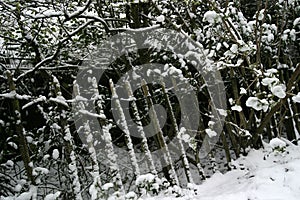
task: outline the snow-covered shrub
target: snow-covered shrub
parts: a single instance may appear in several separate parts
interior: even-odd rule
[[[174,195],[175,197],[179,197],[183,196],[182,188],[179,187],[179,186],[173,185],[175,186],[172,186],[167,189],[167,193],[170,194]]]
[[[101,198],[106,199],[108,199],[110,195],[114,192],[114,184],[112,183],[107,183],[101,186]],[[94,191],[90,191],[90,192],[94,192],[97,196],[97,191],[94,187]]]
[[[142,175],[141,175],[136,179],[136,183],[135,183],[138,189],[140,194],[142,195],[147,194],[158,194],[162,186],[162,180],[156,176],[150,173]]]

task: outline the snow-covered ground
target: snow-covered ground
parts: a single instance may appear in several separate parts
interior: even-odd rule
[[[188,190],[182,191],[186,194],[179,198],[169,194],[161,194],[155,197],[143,197],[144,200],[165,200],[170,199],[185,200],[189,199],[204,200],[300,200],[300,147],[290,144],[289,146],[281,148],[282,146],[282,142],[278,140],[274,140],[269,144],[265,144],[265,149],[257,150],[251,150],[246,157],[242,157],[232,163],[237,168],[225,174],[217,173],[200,185],[196,186],[197,193],[196,195],[192,194],[193,192]],[[280,150],[273,150],[277,145]]]

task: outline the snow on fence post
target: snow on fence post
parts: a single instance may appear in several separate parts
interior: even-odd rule
[[[169,175],[173,183],[174,184],[179,186],[179,181],[174,167],[172,163],[172,159],[167,145],[165,140],[161,129],[159,123],[156,112],[154,109],[152,100],[150,96],[149,90],[147,84],[147,83],[143,78],[142,83],[142,88],[144,95],[147,100],[147,101],[149,108],[149,114],[152,121],[153,119],[154,128],[157,133],[157,138],[159,147],[163,150],[164,150],[164,154],[163,157],[164,161],[170,169],[168,172]]]
[[[127,147],[129,151],[129,155],[131,160],[131,163],[133,167],[133,171],[136,177],[140,176],[140,170],[137,161],[133,145],[128,127],[123,110],[121,106],[121,104],[115,89],[113,81],[111,79],[109,80],[110,88],[112,93],[112,97],[111,100],[115,102],[114,103],[120,117],[120,123],[121,129],[125,134],[125,140]]]
[[[79,179],[77,167],[76,160],[76,156],[74,150],[72,150],[70,156],[71,161],[68,166],[69,167],[69,171],[71,179],[73,180],[72,182],[73,188],[75,195],[75,199],[77,200],[81,200],[83,199],[81,193],[81,185]]]
[[[116,187],[121,196],[125,196],[125,192],[121,177],[119,169],[117,162],[117,156],[114,151],[112,140],[111,136],[109,131],[112,125],[111,124],[107,124],[102,127],[103,134],[103,138],[105,142],[105,151],[107,155],[109,166],[111,174],[114,174],[113,178],[113,182],[116,190]]]
[[[147,142],[147,138],[143,129],[143,128],[137,105],[135,101],[134,100],[132,101],[133,115],[135,116],[138,127],[137,128],[139,133],[142,138],[142,146],[146,156],[148,163],[149,168],[152,174],[157,175],[157,172],[155,168],[154,162]],[[134,99],[133,92],[130,84],[127,80],[125,83],[125,86],[128,93],[129,99]]]
[[[109,131],[112,125],[105,122],[99,121],[102,128],[100,131],[102,131],[102,138],[105,143],[105,152],[107,156],[108,160],[108,166],[111,174],[113,174],[113,180],[114,188],[117,192],[120,198],[120,199],[124,199],[125,191],[117,162],[117,156],[114,151],[112,140],[111,136]],[[89,151],[91,154],[93,162],[93,169],[94,173],[93,176],[94,180],[93,184],[90,188],[89,191],[91,195],[92,199],[97,199],[100,191],[94,186],[102,186],[100,181],[99,166],[96,155],[96,151],[95,149],[92,135],[90,133],[90,127],[85,124],[85,131],[89,148]],[[98,88],[98,84],[94,76],[90,81],[92,85],[92,90],[93,94],[92,99],[96,105],[96,109],[99,116],[104,116],[104,112],[102,106],[104,102],[103,98],[99,95]],[[74,92],[77,91],[77,95],[79,95],[79,91],[78,86],[75,81],[74,86],[78,88],[74,88]],[[85,109],[82,101],[81,109]],[[96,188],[97,194],[94,193]]]
[[[165,84],[161,79],[161,84],[163,93],[165,98],[171,119],[172,125],[175,131],[175,135],[176,135],[179,146],[180,151],[182,158],[183,164],[187,179],[188,183],[194,183],[190,170],[190,168],[186,153],[182,141],[182,131],[179,131],[174,112],[173,112],[171,103],[165,88]]]
[[[77,200],[81,200],[83,199],[81,193],[81,186],[78,174],[76,159],[76,155],[74,151],[74,145],[72,141],[72,136],[69,127],[67,126],[68,127],[63,127],[64,133],[65,134],[64,139],[66,142],[67,150],[70,157],[70,162],[68,165],[70,178],[74,181],[72,181],[73,188],[75,195],[75,199]],[[61,94],[59,84],[57,83],[53,86],[55,86],[55,95],[59,95]],[[54,79],[55,82],[58,79]]]
[[[81,187],[80,179],[78,173],[77,165],[76,156],[74,149],[73,139],[69,128],[67,124],[67,118],[62,116],[66,116],[65,115],[61,115],[60,121],[62,122],[62,128],[64,135],[64,139],[66,147],[67,155],[68,156],[70,157],[70,161],[68,165],[69,171],[69,175],[72,181],[72,186],[76,200],[82,200]],[[60,95],[62,95],[60,85],[58,79],[54,76],[52,75],[53,79],[52,86],[53,86],[52,90],[54,97],[60,101],[65,101],[65,99]],[[79,92],[74,85],[74,90],[76,94],[78,94],[76,92]]]
[[[91,131],[89,122],[83,115],[82,117],[83,121],[84,125],[83,124],[84,135],[85,135],[88,148],[88,151],[92,160],[92,168],[93,170],[91,174],[93,178],[93,184],[90,186],[89,191],[92,200],[94,200],[98,198],[100,198],[101,192],[101,185],[102,187],[99,171],[99,164],[97,159],[96,150],[94,146],[94,140],[93,135]],[[80,93],[78,84],[74,80],[74,88],[75,100],[77,96],[80,96]],[[95,93],[93,94],[98,96],[97,83],[95,87],[94,83],[95,79],[91,79],[92,88],[94,92]],[[83,102],[81,101],[77,101],[79,102],[76,102],[79,109],[80,110],[84,111],[85,110],[85,106]]]

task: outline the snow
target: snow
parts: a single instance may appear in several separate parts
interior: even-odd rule
[[[86,110],[79,110],[80,113],[85,115],[89,115],[88,116],[97,118],[106,119],[106,116],[103,114],[99,114],[90,112]]]
[[[155,19],[159,22],[164,22],[165,18],[164,15],[161,15],[159,16]]]
[[[154,190],[158,191],[160,186],[162,182],[158,177],[150,173],[142,175],[140,175],[136,180],[136,186],[137,186],[141,189],[141,193],[145,193],[146,192],[145,189],[150,190]]]
[[[295,26],[299,24],[300,24],[300,17],[299,17],[295,19],[293,23],[293,26]]]
[[[278,73],[278,70],[273,68],[269,69],[268,70],[267,68],[266,73],[263,74],[267,76]]]
[[[298,94],[292,97],[292,100],[297,103],[300,103],[300,92],[298,92]]]
[[[68,127],[66,130],[66,135],[65,133],[64,139],[67,141],[71,141],[72,137],[71,132],[70,134],[70,130]]]
[[[228,48],[229,47],[228,43],[224,41],[223,44],[225,48]]]
[[[136,75],[138,74],[134,71],[132,71],[132,76],[133,80],[137,80],[141,77],[138,75]]]
[[[26,136],[26,139],[28,143],[32,143],[33,142],[33,138],[30,136]]]
[[[273,149],[276,148],[281,148],[286,147],[286,143],[282,140],[278,138],[274,138],[270,141],[270,145]]]
[[[176,68],[172,66],[172,68],[171,66],[168,70],[168,74],[173,75],[173,74],[176,75],[178,74],[179,75],[183,74],[182,73],[182,71],[181,70]]]
[[[27,108],[36,103],[41,102],[45,102],[46,101],[46,97],[44,96],[40,96],[39,98],[35,99],[28,103],[23,106],[22,109],[23,110]]]
[[[272,42],[274,39],[274,35],[273,34],[269,32],[267,36],[266,37],[268,42]]]
[[[122,19],[126,18],[126,14],[120,13],[120,18]]]
[[[87,101],[87,99],[81,96],[77,95],[75,98],[76,101]]]
[[[61,128],[57,123],[53,123],[50,127],[53,129],[58,130],[62,129]]]
[[[242,107],[238,105],[235,105],[231,107],[231,111],[232,110],[240,112],[242,111]]]
[[[125,195],[125,199],[137,199],[137,196],[135,192],[129,192]]]
[[[271,88],[271,92],[276,96],[279,98],[285,98],[286,94],[286,86],[282,84],[278,85],[277,85]]]
[[[182,192],[183,196],[176,198],[174,194],[162,192],[158,196],[148,197],[141,197],[145,200],[167,200],[171,199],[182,200],[186,200],[190,199],[197,200],[276,200],[298,200],[300,195],[300,181],[299,177],[300,173],[300,156],[299,152],[300,148],[291,144],[282,152],[274,151],[272,148],[273,140],[268,144],[264,144],[266,149],[255,150],[251,150],[246,157],[242,156],[238,160],[232,161],[232,165],[236,168],[224,174],[217,172],[210,178],[206,180],[200,185],[195,185],[194,188],[196,191],[195,193],[188,189],[184,189]],[[282,139],[279,143],[282,144]]]
[[[218,14],[214,11],[207,11],[204,15],[203,21],[205,22],[206,21],[210,23],[211,24],[212,24],[219,18]]]
[[[258,16],[258,20],[261,20],[259,21],[263,20],[264,16],[265,9],[263,9],[259,12]]]
[[[109,189],[114,187],[113,183],[107,183],[103,185],[102,188],[102,189],[108,191],[106,190],[110,190]]]
[[[290,32],[290,36],[292,41],[296,41],[296,30],[294,29],[293,28]]]
[[[219,113],[221,115],[226,117],[227,115],[227,111],[223,109],[216,109]]]
[[[48,159],[49,157],[50,159],[50,155],[49,154],[45,154],[47,155],[44,155],[43,159],[44,161]]]
[[[186,128],[182,127],[181,126],[179,133],[179,135],[182,137],[180,139],[185,142],[188,143],[189,143],[191,138],[190,139],[190,135],[186,133]]]
[[[15,149],[18,149],[18,147],[16,143],[12,142],[8,142],[8,146],[9,145]]]
[[[271,77],[267,77],[263,79],[262,80],[262,85],[271,87],[273,85],[279,83],[279,79],[274,77],[270,78]]]
[[[256,97],[249,97],[246,102],[246,106],[249,107],[250,107],[258,111],[263,110],[265,113],[268,110],[269,104],[267,101],[268,100],[263,99],[261,100]]]
[[[49,17],[54,16],[59,16],[65,14],[61,11],[57,11],[59,12],[52,10],[45,10],[42,14],[38,14],[33,17],[38,18]]]
[[[16,198],[14,199],[16,200],[30,200],[32,196],[32,193],[30,192],[25,192],[21,194]]]
[[[237,44],[233,44],[231,48],[230,49],[231,52],[236,53],[238,52],[238,45]]]
[[[92,184],[89,188],[89,194],[91,195],[90,199],[93,200],[97,199],[98,192],[97,189],[99,189],[95,187],[95,184]]]
[[[228,100],[231,106],[232,104],[233,106],[234,101],[233,98],[229,98]]]
[[[45,195],[47,196],[43,199],[45,200],[56,200],[59,196],[61,192],[57,191],[59,192],[53,193],[55,194],[51,194]]]
[[[37,167],[33,169],[33,175],[44,174],[48,174],[49,172],[49,170],[45,168],[41,167]]]
[[[181,136],[182,141],[187,142],[185,143],[189,143],[191,138],[190,139],[190,135],[188,134],[182,134],[182,138]]]
[[[68,103],[67,105],[66,100],[63,96],[58,96],[54,98],[52,97],[48,100],[62,105],[66,107],[68,107]]]
[[[210,138],[217,136],[217,133],[214,131],[210,129],[205,129],[205,130],[207,134]]]
[[[288,33],[290,32],[290,29],[286,29],[286,31],[285,29],[282,36],[282,40],[285,41],[286,41],[288,37]]]
[[[247,93],[246,89],[241,87],[240,90],[240,94],[247,94]]]
[[[5,165],[8,167],[13,167],[14,166],[14,162],[12,160],[8,160]]]
[[[275,77],[267,77],[263,79],[262,80],[262,85],[267,86],[271,90],[272,94],[278,97],[279,98],[285,98],[286,94],[285,92],[286,90],[286,86],[283,84],[279,84],[279,79]],[[273,71],[269,71],[266,73],[265,74],[269,75],[273,73],[278,72],[274,70]]]
[[[52,153],[52,158],[56,160],[57,159],[59,158],[59,153],[58,149],[54,149]]]
[[[20,192],[22,188],[23,187],[19,184],[17,184],[14,188],[15,193],[16,192]]]
[[[146,183],[150,183],[155,181],[155,178],[156,176],[150,173],[142,175],[140,175],[136,180],[136,185],[140,186]]]
[[[216,50],[219,51],[222,46],[221,42],[220,44],[219,42],[216,47]]]
[[[0,97],[12,99],[27,100],[29,100],[31,97],[27,95],[21,95],[16,93],[16,91],[10,91],[12,92],[1,94],[0,93]]]
[[[26,200],[37,199],[36,197],[37,193],[37,189],[36,186],[31,185],[30,188],[31,189],[27,192],[24,192],[19,195],[19,196],[14,198],[10,197],[5,198],[5,197],[0,196],[1,198],[1,200]],[[17,189],[20,189],[20,187],[19,185]]]

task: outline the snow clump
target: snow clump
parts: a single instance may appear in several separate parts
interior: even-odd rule
[[[218,22],[220,19],[219,15],[214,11],[207,11],[204,15],[203,21],[205,22],[206,21],[210,23],[211,24],[215,23],[213,22]]]
[[[265,113],[268,110],[269,104],[267,100],[265,99],[260,100],[259,98],[255,97],[249,97],[246,102],[246,106],[249,107],[250,107],[258,111],[263,110]]]
[[[292,100],[297,103],[300,103],[300,92],[298,92],[298,94],[292,97]]]

